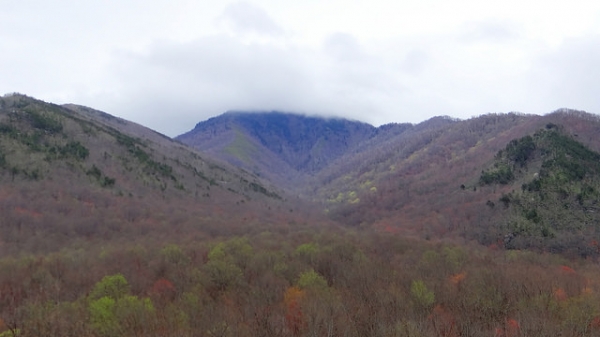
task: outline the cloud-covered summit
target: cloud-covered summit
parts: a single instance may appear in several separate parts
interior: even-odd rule
[[[508,1],[500,4],[466,1],[460,6],[437,0],[391,3],[383,1],[358,2],[274,1],[266,0],[242,2],[136,1],[108,1],[101,5],[64,0],[60,6],[39,0],[26,2],[9,1],[2,9],[7,19],[0,22],[0,92],[21,92],[50,101],[88,105],[143,124],[169,135],[180,134],[199,121],[229,110],[282,110],[342,116],[378,125],[389,122],[419,122],[437,114],[464,118],[488,112],[513,111],[543,114],[563,106],[600,113],[600,104],[596,98],[594,74],[600,67],[598,44],[600,3],[592,2],[559,7],[542,1],[526,2]]]

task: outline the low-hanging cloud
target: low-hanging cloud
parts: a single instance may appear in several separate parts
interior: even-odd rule
[[[376,5],[345,6],[343,2],[322,5],[313,3],[252,1],[227,3],[202,3],[174,0],[159,0],[127,2],[112,1],[109,6],[65,0],[65,9],[39,0],[37,6],[24,6],[16,1],[2,7],[8,15],[0,24],[0,87],[4,92],[19,91],[53,102],[85,104],[145,125],[171,136],[186,132],[196,123],[229,110],[278,110],[352,118],[377,125],[390,122],[418,122],[437,115],[449,115],[462,118],[489,112],[521,111],[528,113],[546,113],[563,106],[600,113],[596,91],[600,65],[600,40],[593,14],[600,12],[598,4],[583,9],[558,7],[549,16],[531,17],[538,9],[533,5],[523,6],[521,12],[509,11],[503,3],[491,9],[474,0],[469,5],[478,15],[462,10],[452,13],[454,7],[440,1],[389,4],[375,1]],[[428,10],[432,5],[443,6],[448,13],[441,16]]]

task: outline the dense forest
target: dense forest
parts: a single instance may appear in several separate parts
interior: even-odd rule
[[[282,129],[266,135],[272,121],[263,116],[257,122],[244,115],[244,124],[235,124],[235,114],[228,114],[227,125],[209,125],[200,138],[211,142],[230,141],[217,148],[227,155],[223,158],[194,149],[141,126],[89,108],[73,105],[57,106],[22,95],[6,95],[0,102],[0,337],[63,336],[452,336],[600,336],[600,241],[598,203],[600,196],[600,122],[596,115],[562,110],[545,116],[490,114],[463,121],[441,116],[419,124],[391,124],[376,128],[347,121],[292,118],[277,113],[275,121]],[[250,125],[271,143],[288,136],[281,147],[262,148],[259,140],[241,126]],[[249,164],[240,168],[225,159],[232,156]],[[297,123],[309,125],[291,137],[289,132]],[[262,172],[280,162],[290,169]],[[252,167],[259,160],[271,160]]]
[[[44,256],[28,255],[0,259],[1,310],[3,336],[404,336],[592,336],[600,334],[600,269],[597,264],[582,260],[567,260],[557,255],[470,245],[405,239],[398,235],[368,231],[351,231],[339,228],[298,225],[239,236],[195,237],[169,242],[153,236],[127,243],[114,243],[92,247],[68,248]]]

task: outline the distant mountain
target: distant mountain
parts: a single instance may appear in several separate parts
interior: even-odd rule
[[[194,129],[175,138],[183,143],[266,177],[286,186],[296,186],[308,177],[325,168],[336,159],[343,156],[363,142],[377,134],[377,128],[364,123],[342,119],[313,117],[272,111],[274,112],[230,112],[197,124]]]
[[[44,240],[47,234],[94,239],[149,231],[151,227],[158,231],[169,231],[188,226],[218,226],[228,223],[222,230],[228,230],[240,224],[266,221],[271,216],[279,217],[278,208],[287,213],[293,207],[287,203],[283,192],[264,180],[227,163],[216,161],[163,135],[131,122],[85,107],[74,105],[61,106],[44,102],[24,95],[16,94],[0,97],[0,210],[2,217],[0,224],[0,246],[5,252],[28,246],[28,250],[52,250]],[[53,244],[60,243],[62,239],[56,239]]]

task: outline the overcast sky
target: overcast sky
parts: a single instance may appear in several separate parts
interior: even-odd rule
[[[491,112],[520,112],[541,114],[565,107],[600,113],[600,1],[509,0],[493,1],[405,0],[401,1],[301,0],[212,1],[172,0],[0,0],[0,93],[19,92],[54,103],[75,103],[88,106],[134,121],[171,136],[176,136],[193,128],[196,123],[229,110],[277,110],[346,117],[378,125],[390,122],[419,122],[438,114],[464,118]]]

